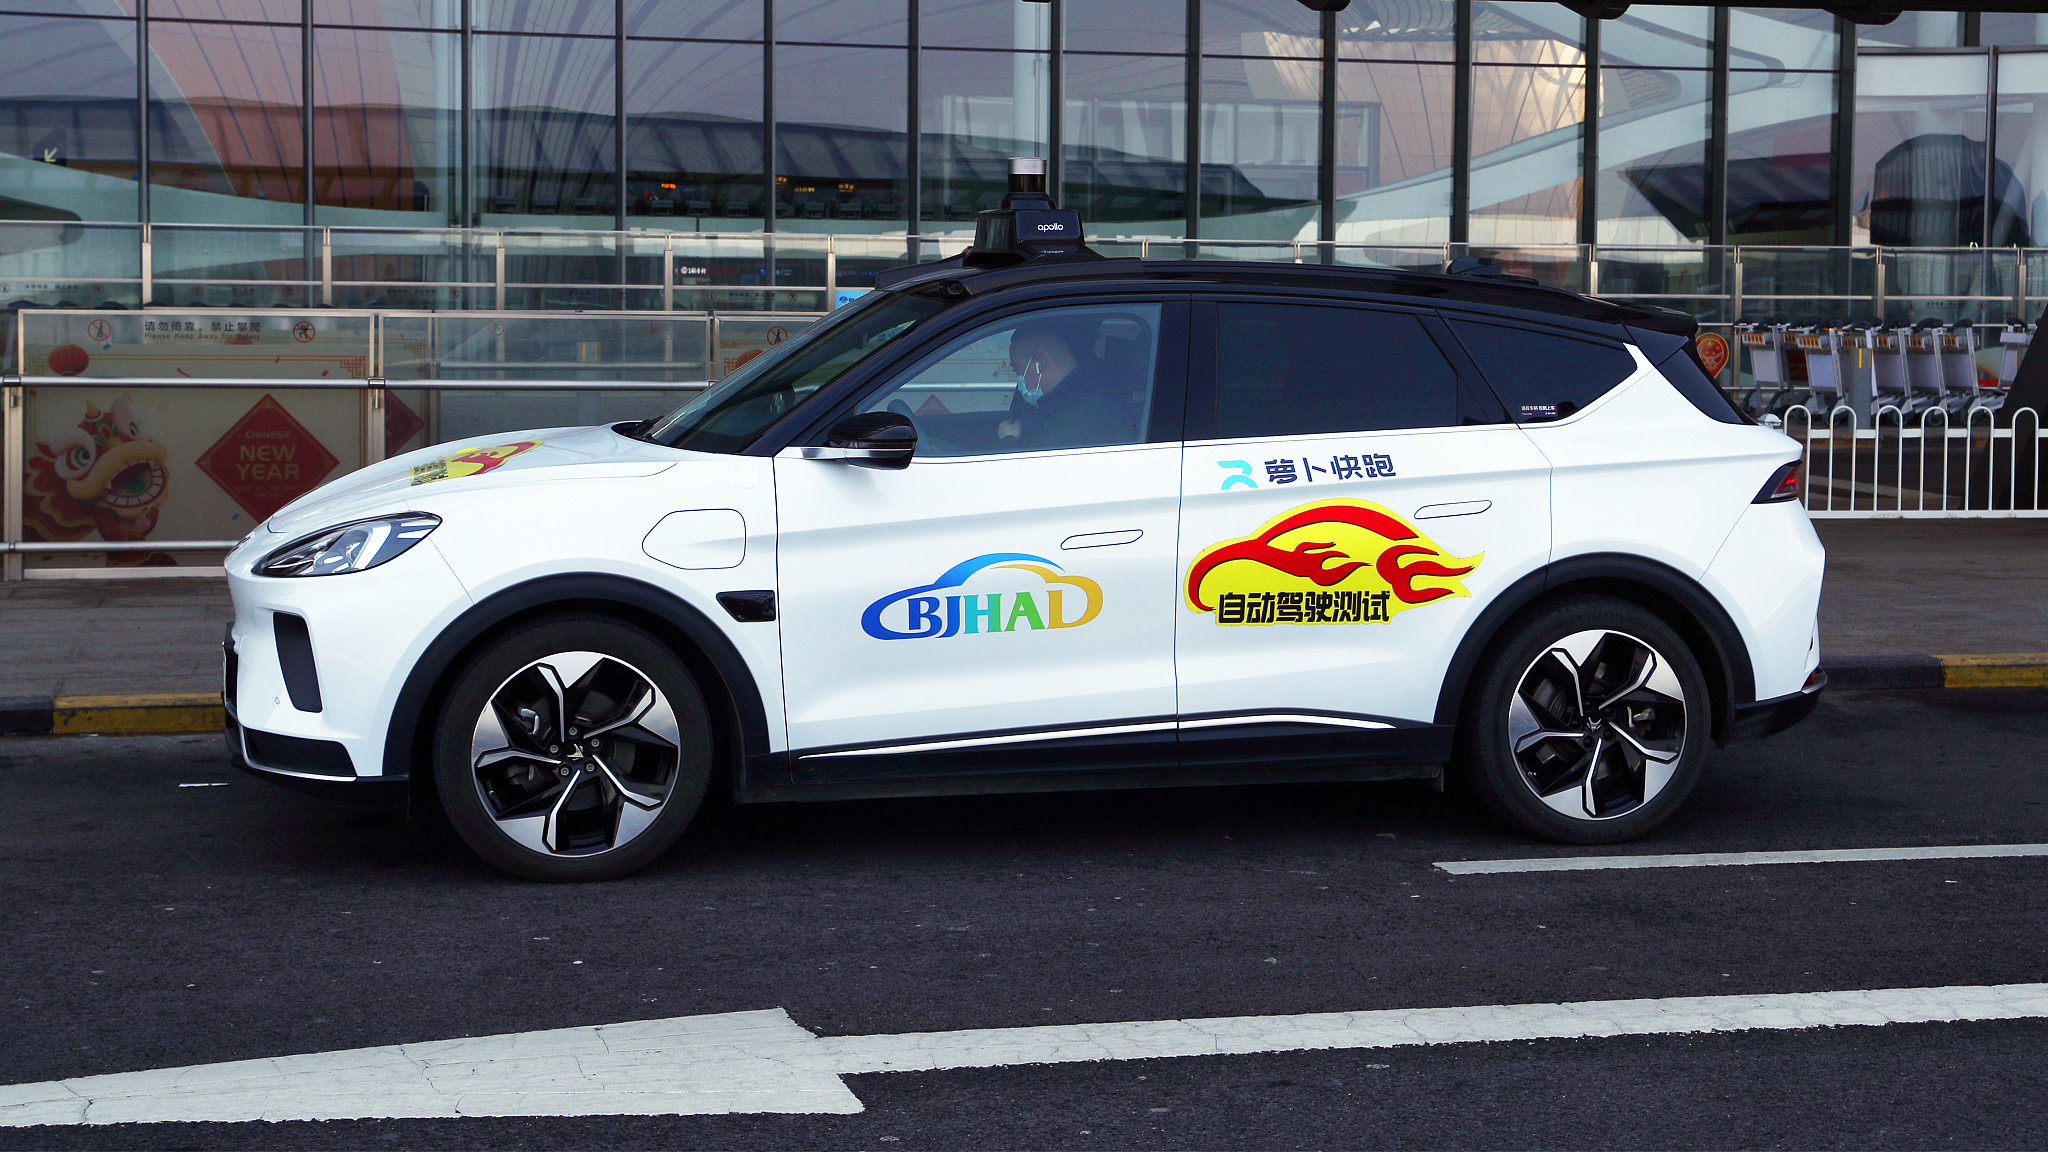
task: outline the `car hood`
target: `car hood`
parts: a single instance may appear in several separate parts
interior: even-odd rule
[[[696,455],[622,436],[607,425],[501,433],[442,444],[394,457],[328,482],[303,495],[273,515],[264,525],[269,532],[283,536],[317,531],[335,524],[384,513],[421,509],[443,494],[565,479],[630,478],[655,474]]]

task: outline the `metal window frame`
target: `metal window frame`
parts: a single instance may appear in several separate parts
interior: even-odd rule
[[[762,116],[762,231],[770,236],[776,231],[777,215],[777,184],[778,176],[775,90],[776,82],[776,49],[775,0],[761,0],[763,24],[762,35]],[[767,258],[770,286],[774,285],[772,249]]]
[[[1184,130],[1184,236],[1191,241],[1199,239],[1201,222],[1202,116],[1203,101],[1202,78],[1201,0],[1187,0],[1185,33],[1186,37],[1185,74],[1186,88]],[[1189,245],[1189,255],[1194,255],[1194,247]]]
[[[1337,115],[1340,91],[1339,82],[1337,12],[1325,10],[1320,18],[1322,80],[1320,98],[1318,197],[1320,205],[1317,235],[1322,245],[1336,241]],[[1331,249],[1319,246],[1319,261],[1329,261]]]
[[[922,7],[919,0],[906,0],[907,38],[906,80],[905,205],[907,232],[914,235],[922,232],[922,133],[921,70],[923,46],[922,37]],[[910,256],[914,262],[921,253],[913,252]]]
[[[1456,0],[1454,11],[1454,71],[1449,242],[1455,246],[1469,243],[1472,161],[1473,99],[1474,95],[1473,0]]]
[[[1581,144],[1581,201],[1579,239],[1580,244],[1593,245],[1598,243],[1598,188],[1600,169],[1599,139],[1602,74],[1602,31],[1605,21],[1585,17],[1582,21],[1583,61]],[[1588,286],[1588,292],[1595,291],[1597,286]]]
[[[1469,242],[1471,222],[1474,47],[1473,0],[1455,0],[1450,232],[1453,245]],[[136,211],[143,254],[142,303],[152,303],[159,282],[152,278],[154,138],[151,110],[154,16],[150,0],[135,0],[134,12],[137,192]],[[1707,141],[1707,245],[1724,247],[1728,239],[1729,83],[1729,7],[1713,10],[1710,121]],[[1836,160],[1831,177],[1834,240],[1843,247],[1853,240],[1851,204],[1858,54],[1855,25],[1837,19],[1836,110],[1831,134]],[[458,228],[476,228],[478,216],[475,48],[477,44],[475,0],[459,0],[458,170],[449,213]],[[1183,225],[1186,240],[1202,237],[1203,107],[1202,0],[1187,0],[1184,51],[1186,102]],[[927,241],[922,238],[921,0],[905,0],[909,22],[905,94],[909,129],[906,145],[906,237],[912,260],[924,258]],[[1324,12],[1321,19],[1322,107],[1318,165],[1319,243],[1334,243],[1336,226],[1335,106],[1340,94],[1336,15]],[[778,185],[775,0],[757,0],[761,22],[761,232],[775,234]],[[1596,244],[1599,212],[1601,21],[1587,20],[1580,241]],[[317,23],[312,0],[300,0],[302,216],[309,229],[317,226]],[[615,231],[631,233],[625,56],[628,39],[623,0],[614,0],[614,127]],[[1046,118],[1052,186],[1064,187],[1064,137],[1066,0],[1050,0],[1051,35]],[[1962,50],[1989,54],[1985,171],[1992,172],[1997,156],[1995,108],[1999,51],[1980,47],[1982,10],[2019,10],[2017,5],[1992,2],[1958,15]],[[307,232],[305,283],[318,265],[322,303],[332,303],[332,236]],[[1982,244],[1988,245],[1993,218],[1987,210]]]

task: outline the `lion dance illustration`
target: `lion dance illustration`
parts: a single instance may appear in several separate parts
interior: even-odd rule
[[[154,529],[169,486],[166,449],[136,421],[125,397],[104,412],[88,401],[85,418],[74,428],[36,443],[34,455],[26,462],[27,480],[24,519],[25,540],[55,542],[84,540],[95,531],[108,542],[143,541]],[[137,552],[108,553],[108,566],[175,566],[176,561],[164,553]]]

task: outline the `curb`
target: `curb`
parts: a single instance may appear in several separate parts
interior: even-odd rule
[[[1830,687],[1838,689],[2017,688],[2048,687],[2048,653],[2020,653],[2010,654],[1908,655],[1846,657],[1824,662]]]
[[[225,728],[225,710],[217,693],[143,694],[39,698],[0,698],[0,735],[215,733]],[[1874,690],[2048,687],[2048,653],[2012,654],[1906,655],[1837,658],[1822,665],[1835,690]]]
[[[0,735],[85,734],[166,734],[222,731],[225,726],[225,710],[218,693],[142,694],[40,698],[0,698]]]

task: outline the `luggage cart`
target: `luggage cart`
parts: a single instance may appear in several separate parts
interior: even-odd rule
[[[1803,357],[1806,379],[1805,387],[1797,392],[1798,400],[1791,399],[1796,394],[1791,388],[1782,394],[1780,408],[1788,408],[1794,403],[1803,403],[1817,414],[1829,412],[1840,402],[1839,379],[1830,354],[1832,346],[1825,330],[1816,324],[1788,328],[1781,337],[1786,350],[1798,352]]]
[[[1846,405],[1862,419],[1869,419],[1871,396],[1869,371],[1863,362],[1857,331],[1848,327],[1812,325],[1791,331],[1785,338],[1790,345],[1804,353],[1807,377],[1807,403],[1817,412],[1831,411],[1838,406]]]
[[[1755,321],[1740,321],[1734,326],[1740,346],[1748,351],[1753,382],[1753,386],[1741,403],[1745,410],[1755,414],[1776,407],[1775,402],[1786,393],[1789,383],[1783,345],[1785,326]]]
[[[1937,351],[1945,396],[1938,404],[1952,416],[1960,416],[1976,404],[1980,397],[1980,382],[1976,357],[1977,351],[1976,324],[1971,320],[1959,320],[1939,330]]]
[[[1901,408],[1904,415],[1913,415],[1944,404],[1947,394],[1941,355],[1941,342],[1945,327],[1940,321],[1928,317],[1901,331],[1906,342],[1906,391]]]
[[[1872,411],[1885,406],[1905,407],[1909,394],[1907,351],[1911,330],[1901,327],[1887,327],[1876,320],[1864,332],[1863,340],[1868,350],[1872,380]]]
[[[1980,389],[1976,406],[1996,411],[2003,407],[2038,327],[2015,317],[2008,320],[1998,335],[2001,357],[1997,383],[1993,388]]]

